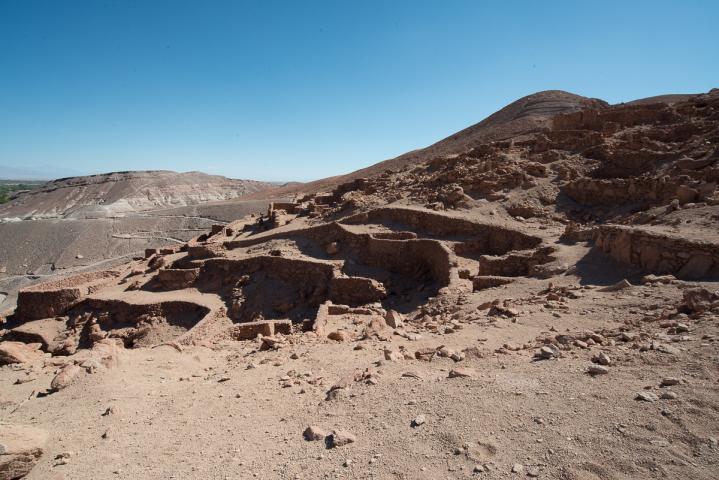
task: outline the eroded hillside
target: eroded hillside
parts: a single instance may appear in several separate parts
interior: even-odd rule
[[[165,171],[132,171],[59,179],[48,182],[43,187],[19,194],[8,204],[0,206],[0,216],[7,218],[102,218],[163,208],[190,206],[208,202],[232,199],[272,187],[270,183],[248,180],[238,180],[196,172],[180,173]]]

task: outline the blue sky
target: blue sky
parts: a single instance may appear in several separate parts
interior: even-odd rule
[[[281,181],[313,179],[348,172],[432,143],[478,121],[521,96],[545,89],[559,89],[616,102],[666,93],[702,92],[719,86],[719,2],[712,1],[438,1],[216,1],[0,0],[0,165],[84,174],[118,170],[145,169],[200,170],[234,177]]]

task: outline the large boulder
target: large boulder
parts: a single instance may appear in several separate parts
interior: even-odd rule
[[[56,392],[66,388],[75,381],[78,376],[84,370],[79,366],[74,364],[70,364],[61,369],[60,372],[52,379],[50,387],[51,391]]]
[[[21,425],[0,425],[0,480],[12,480],[21,478],[28,474],[43,454],[43,450],[49,435],[43,430],[33,427]]]
[[[39,343],[26,344],[21,342],[9,341],[0,342],[0,365],[20,363],[31,363],[38,360],[41,360],[44,356],[40,350],[41,344]]]
[[[719,293],[708,290],[704,288],[693,288],[685,290],[683,296],[682,302],[677,309],[681,312],[689,314],[697,313],[701,313],[719,306]]]
[[[59,342],[55,340],[58,339],[66,328],[65,322],[50,318],[27,322],[11,330],[6,337],[9,340],[15,340],[27,343],[40,343],[44,351],[53,351]]]

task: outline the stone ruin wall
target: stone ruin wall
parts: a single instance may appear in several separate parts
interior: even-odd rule
[[[597,248],[623,263],[637,266],[648,272],[659,274],[672,274],[682,279],[690,280],[719,277],[719,245],[707,242],[696,241],[620,226],[599,226],[594,233],[594,241]]]

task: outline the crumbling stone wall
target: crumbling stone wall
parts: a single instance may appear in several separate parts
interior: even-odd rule
[[[647,205],[656,204],[667,204],[677,198],[681,204],[700,201],[706,196],[712,194],[717,185],[711,185],[709,189],[701,185],[694,188],[676,177],[660,176],[662,177],[644,177],[624,179],[603,179],[581,178],[570,182],[562,187],[562,191],[570,198],[580,204],[593,206],[600,205],[622,205],[628,203],[635,203]]]
[[[21,290],[18,294],[17,306],[15,317],[23,321],[42,319],[61,315],[76,304],[81,298],[97,289],[101,285],[112,280],[117,276],[117,272],[111,271],[102,271],[82,274],[69,277],[55,281],[32,286]]]
[[[651,273],[660,274],[671,274],[683,279],[698,279],[719,277],[719,245],[715,243],[689,240],[685,238],[656,233],[641,229],[621,226],[600,226],[595,231],[595,243],[596,247],[616,259],[624,263],[638,266]]]

